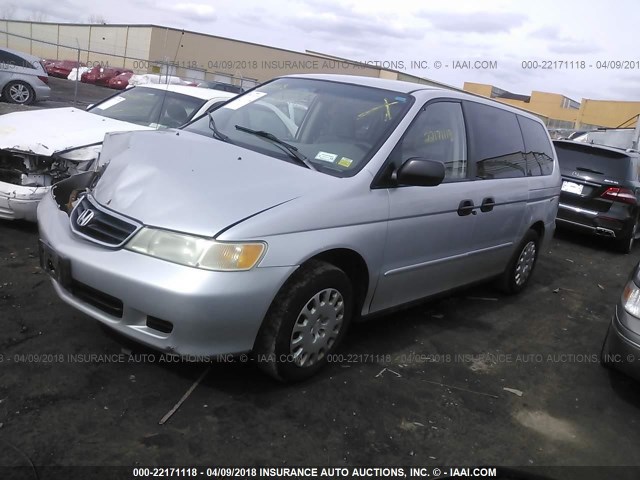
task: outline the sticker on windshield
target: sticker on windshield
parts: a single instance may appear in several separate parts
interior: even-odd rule
[[[339,165],[346,168],[350,167],[353,162],[353,160],[347,157],[343,157],[336,163]]]
[[[319,160],[333,163],[337,157],[337,155],[331,153],[320,151],[315,157],[316,160]]]
[[[253,91],[244,95],[236,100],[234,100],[226,104],[223,108],[235,110],[246,105],[255,101],[266,95],[266,92]]]
[[[116,96],[96,106],[96,108],[103,110],[105,110],[126,100],[126,97]]]

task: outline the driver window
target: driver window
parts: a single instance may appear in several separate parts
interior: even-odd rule
[[[437,102],[429,105],[419,113],[392,154],[392,158],[397,167],[410,158],[417,157],[443,162],[445,166],[445,179],[462,179],[467,177],[467,158],[466,135],[461,105],[454,102]]]

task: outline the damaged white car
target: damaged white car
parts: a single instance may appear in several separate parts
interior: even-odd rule
[[[0,116],[0,219],[36,221],[37,204],[53,184],[72,175],[97,169],[104,135],[109,132],[157,129],[178,127],[211,110],[236,95],[228,92],[195,87],[172,85],[144,85],[122,91],[85,110],[74,108],[60,108],[11,113]]]

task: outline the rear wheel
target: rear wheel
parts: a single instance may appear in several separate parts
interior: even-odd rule
[[[328,356],[335,351],[345,334],[351,319],[354,306],[352,286],[346,274],[334,265],[322,261],[312,260],[298,269],[284,285],[274,300],[259,331],[254,348],[254,352],[259,368],[275,378],[284,381],[300,381],[313,375],[327,363]]]
[[[616,250],[623,254],[627,254],[631,252],[635,243],[635,239],[637,234],[638,226],[637,219],[634,225],[633,224],[630,235],[621,237],[614,240]]]
[[[33,103],[35,100],[35,94],[32,88],[27,83],[19,81],[12,81],[6,85],[3,91],[3,96],[7,102],[17,104],[23,104],[27,105]]]
[[[528,230],[515,252],[506,269],[500,279],[500,286],[503,291],[508,294],[515,294],[521,292],[525,288],[529,281],[537,260],[539,245],[539,235],[533,230]]]

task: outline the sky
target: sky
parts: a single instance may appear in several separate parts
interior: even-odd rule
[[[561,1],[451,0],[447,1],[377,0],[359,1],[341,0],[219,0],[210,3],[199,0],[129,0],[125,2],[98,2],[88,7],[86,0],[22,0],[15,2],[0,0],[0,17],[53,22],[87,22],[90,17],[104,19],[107,23],[154,24],[232,38],[302,52],[308,50],[364,62],[380,62],[406,72],[458,87],[466,81],[491,84],[514,93],[529,95],[532,90],[560,93],[578,101],[583,98],[640,101],[640,31],[640,1],[620,0],[608,4],[592,1]]]

